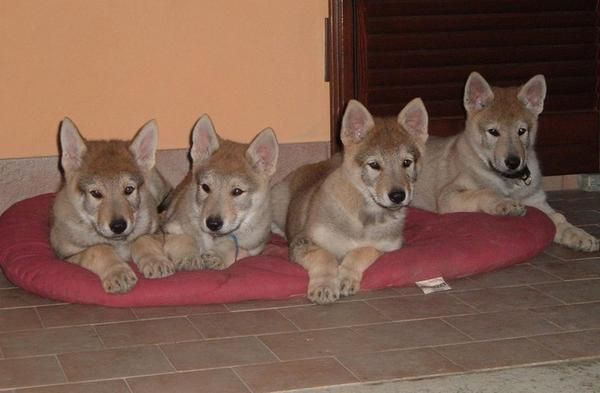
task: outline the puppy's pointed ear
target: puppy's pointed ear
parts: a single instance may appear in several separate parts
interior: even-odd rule
[[[472,72],[469,76],[466,83],[464,92],[463,103],[465,108],[468,113],[477,112],[488,106],[493,101],[494,97],[493,91],[487,81],[477,72]]]
[[[198,163],[207,159],[219,148],[219,139],[217,135],[213,124],[210,118],[207,114],[203,114],[197,121],[194,126],[192,133],[192,146],[190,152],[191,158],[194,164]]]
[[[279,152],[279,145],[274,131],[270,128],[265,128],[253,139],[246,152],[246,158],[254,170],[261,174],[271,177],[276,170]]]
[[[538,116],[543,111],[547,88],[545,78],[543,75],[539,74],[530,79],[529,81],[522,86],[518,94],[518,99],[530,110]]]
[[[147,171],[151,170],[155,164],[155,159],[158,142],[158,125],[154,119],[146,123],[138,132],[129,145],[129,149],[133,155],[137,163],[142,170]]]
[[[82,137],[73,121],[66,116],[61,123],[59,133],[61,153],[61,165],[65,173],[70,173],[80,168],[82,164],[84,156],[87,150],[86,144],[84,138]]]
[[[409,134],[420,142],[424,144],[428,137],[428,114],[424,104],[421,98],[415,98],[406,105],[398,115],[398,122]]]
[[[372,116],[366,108],[357,100],[350,100],[347,105],[346,109],[343,116],[341,128],[341,140],[344,145],[355,144],[360,142],[365,138],[368,133],[374,126],[374,121]]]

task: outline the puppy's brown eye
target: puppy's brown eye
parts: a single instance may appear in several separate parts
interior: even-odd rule
[[[100,199],[104,196],[103,195],[100,191],[96,190],[91,190],[90,193],[91,196],[96,199]]]
[[[518,135],[520,136],[526,133],[527,131],[527,129],[523,127],[522,127],[518,129]]]
[[[491,135],[495,137],[498,137],[500,134],[496,128],[491,128],[486,131]]]
[[[135,190],[136,189],[132,186],[127,186],[126,188],[125,186],[124,193],[126,195],[131,195]]]
[[[402,163],[403,167],[407,168],[411,166],[413,162],[413,161],[409,159],[404,159]]]
[[[244,191],[242,189],[238,188],[234,188],[231,193],[231,195],[236,196],[238,196],[244,193]]]
[[[209,193],[210,193],[211,189],[210,188],[207,184],[203,183],[202,185],[201,183],[201,187],[204,192]]]
[[[378,162],[374,161],[371,161],[367,163],[368,166],[374,170],[381,170],[381,167]]]

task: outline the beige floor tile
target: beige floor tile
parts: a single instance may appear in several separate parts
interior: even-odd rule
[[[576,303],[596,301],[600,301],[600,279],[590,279],[588,280],[584,280],[568,281],[559,283],[535,285],[534,287],[546,294],[557,298],[567,303]]]
[[[575,261],[569,261],[567,262],[554,258],[551,260],[541,261],[536,263],[536,266],[543,270],[564,280],[570,280],[594,278],[600,278],[600,259],[596,259]]]
[[[374,307],[387,317],[393,320],[405,320],[456,315],[478,313],[475,309],[463,303],[451,295],[445,294],[430,294],[428,295],[406,296],[395,298],[368,300],[367,303]]]
[[[214,305],[181,306],[150,307],[133,308],[133,311],[139,319],[160,318],[179,316],[183,316],[209,313],[224,312],[228,310],[224,305],[216,304]]]
[[[289,360],[309,358],[334,356],[344,354],[367,352],[373,352],[377,350],[377,347],[368,341],[363,339],[356,333],[348,328],[334,328],[336,329],[315,330],[292,333],[269,335],[261,336],[258,338],[266,344],[281,360]]]
[[[159,375],[155,376],[132,378],[127,381],[133,393],[236,393],[249,393],[249,391],[231,369],[218,369],[216,370],[210,370]]]
[[[340,302],[328,305],[320,305],[301,307],[288,308],[280,310],[280,312],[302,330],[338,327],[367,324],[390,320],[367,304],[361,301],[344,303]]]
[[[11,288],[9,289],[4,289],[0,290],[0,309],[6,308],[23,307],[41,305],[53,304],[58,302],[31,294],[19,288]]]
[[[255,300],[236,303],[226,305],[227,309],[231,311],[241,311],[258,310],[291,307],[306,305],[310,305],[311,303],[307,298],[302,296],[303,297],[294,297],[289,299],[277,300]]]
[[[548,306],[561,304],[559,301],[545,295],[534,289],[527,287],[510,287],[508,288],[489,288],[485,289],[456,293],[452,294],[482,312],[489,312],[504,311],[518,309],[525,309],[534,306]]]
[[[0,347],[6,358],[71,352],[103,349],[102,343],[94,329],[91,327],[71,327],[67,328],[35,329],[37,330],[13,332],[0,334]]]
[[[378,381],[399,378],[418,377],[460,372],[461,368],[457,366],[431,349],[419,349],[415,350],[390,351],[364,354],[346,355],[338,358],[340,362],[362,381]]]
[[[567,261],[574,260],[592,259],[596,259],[600,258],[600,252],[592,252],[576,251],[557,244],[553,244],[546,248],[544,252],[550,255]]]
[[[91,324],[135,320],[136,318],[131,309],[125,308],[104,307],[92,305],[70,304],[64,304],[62,305],[38,307],[37,310],[45,327],[69,326]]]
[[[97,325],[96,329],[106,347],[111,348],[133,346],[143,344],[148,344],[171,343],[201,339],[201,335],[185,317],[174,317],[176,318],[158,319]]]
[[[247,311],[202,315],[198,315],[190,317],[191,322],[199,329],[206,338],[213,338],[228,337],[274,333],[288,332],[297,330],[293,324],[285,318],[276,310],[263,310],[259,311]]]
[[[0,332],[6,332],[10,331],[34,329],[42,327],[40,320],[34,308],[21,308],[15,309],[0,310]]]
[[[170,344],[160,345],[163,351],[177,370],[187,370],[226,367],[240,365],[273,362],[277,359],[272,354],[256,337],[243,337],[241,338],[236,338],[190,342],[177,344]]]
[[[435,351],[439,353],[461,367],[467,370],[476,370],[508,366],[512,366],[556,360],[558,360],[558,356],[542,346],[524,338],[517,338],[508,340],[479,342],[440,347],[436,347]]]
[[[470,341],[469,338],[451,326],[439,319],[427,319],[414,321],[397,322],[357,327],[352,328],[359,336],[359,340],[363,340],[369,343],[379,350],[398,349],[423,347]]]
[[[106,381],[84,383],[64,384],[42,387],[20,389],[15,392],[18,393],[131,393],[126,383],[122,380],[110,380]]]
[[[485,288],[511,286],[516,286],[539,283],[560,281],[561,279],[548,273],[529,264],[522,264],[509,267],[495,271],[474,276],[470,278],[478,284],[479,284],[481,288]]]
[[[547,335],[532,337],[531,339],[549,349],[564,359],[571,359],[581,357],[596,356],[600,356],[600,330],[590,330],[586,331],[558,334]]]
[[[542,315],[528,310],[509,311],[443,318],[450,324],[471,337],[475,340],[483,340],[520,337],[559,332],[564,330],[544,319]]]
[[[275,363],[242,367],[236,368],[236,371],[251,389],[256,393],[261,393],[334,385],[356,382],[356,379],[342,366],[335,359],[329,358],[323,358],[319,359],[302,360],[279,363]]]
[[[596,303],[591,303],[549,307],[533,308],[531,311],[538,314],[542,317],[556,324],[566,330],[576,330],[600,328],[600,302],[594,302]]]
[[[58,356],[67,377],[69,381],[76,381],[97,380],[163,373],[173,371],[173,368],[157,346],[143,346],[137,347],[63,354]]]
[[[49,384],[64,383],[65,379],[59,363],[54,356],[46,356],[42,357],[36,357],[0,360],[0,389],[4,389]]]

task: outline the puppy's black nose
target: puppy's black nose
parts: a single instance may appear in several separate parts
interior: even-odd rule
[[[389,199],[395,204],[399,204],[405,200],[406,194],[403,190],[397,189],[393,189],[388,195]]]
[[[127,223],[123,218],[119,218],[114,220],[110,222],[109,226],[112,232],[116,234],[120,234],[124,232],[125,231],[127,227]]]
[[[518,168],[521,162],[520,158],[516,156],[512,155],[511,155],[507,157],[505,161],[505,166],[506,164],[507,168],[513,170]]]
[[[223,225],[223,220],[218,216],[209,216],[206,220],[206,225],[208,229],[214,232],[215,232],[221,229]]]

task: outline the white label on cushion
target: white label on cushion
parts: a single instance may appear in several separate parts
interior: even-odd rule
[[[442,277],[436,277],[438,278],[427,279],[429,280],[420,281],[416,282],[416,285],[421,288],[424,293],[427,294],[442,291],[446,291],[452,288],[446,283]]]

